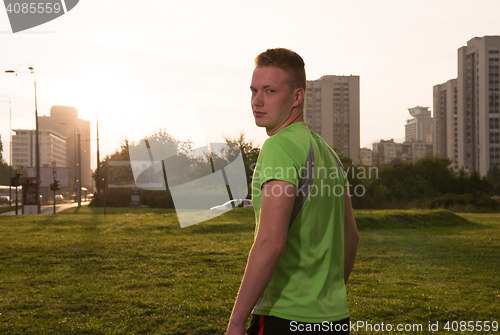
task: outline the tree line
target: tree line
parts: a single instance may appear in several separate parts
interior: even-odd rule
[[[146,205],[152,208],[174,208],[174,204],[169,187],[187,181],[204,177],[213,171],[215,167],[226,166],[236,158],[241,152],[245,169],[247,187],[249,192],[253,173],[252,168],[256,162],[260,149],[250,140],[246,139],[245,134],[241,133],[233,137],[225,137],[226,146],[217,151],[207,151],[200,155],[190,155],[191,150],[195,148],[191,141],[182,141],[175,138],[163,129],[155,132],[147,137],[149,148],[161,147],[163,151],[174,152],[176,165],[172,166],[175,178],[167,180],[166,190],[140,190],[141,205]],[[108,161],[130,161],[130,149],[138,146],[139,142],[135,143],[125,140],[117,151],[100,162],[100,178],[107,178],[108,172]],[[106,205],[111,207],[130,206],[131,202],[131,190],[126,188],[107,188],[106,193]],[[102,189],[94,198],[89,206],[104,206],[104,193]],[[154,172],[145,171],[139,178],[146,178],[152,174],[162,174],[162,170]],[[92,175],[96,183],[98,182],[95,170]]]
[[[427,156],[413,163],[406,163],[396,160],[388,164],[381,164],[375,167],[378,173],[365,174],[361,173],[369,168],[360,164],[354,164],[350,158],[342,158],[347,171],[354,172],[349,174],[348,178],[352,189],[356,187],[358,191],[352,198],[353,207],[359,209],[444,208],[462,211],[495,211],[500,209],[500,203],[491,197],[500,195],[500,170],[496,165],[492,165],[487,175],[481,178],[477,170],[470,173],[466,172],[463,168],[457,172],[450,167],[451,160],[444,157]],[[363,191],[362,196],[356,196],[361,194],[359,190]]]
[[[403,163],[397,160],[389,164],[383,164],[373,167],[356,164],[349,158],[341,157],[350,185],[353,207],[357,209],[395,209],[418,208],[447,208],[457,210],[474,210],[492,211],[500,209],[499,203],[494,196],[500,198],[500,168],[493,164],[485,177],[481,177],[477,171],[469,173],[462,169],[457,172],[450,168],[451,162],[448,158],[427,156],[414,163]],[[232,161],[242,152],[249,194],[253,171],[260,149],[242,133],[224,138],[228,145],[222,150],[195,157],[188,156],[194,143],[176,139],[165,130],[159,130],[148,136],[149,144],[168,148],[177,154],[176,158],[185,161],[180,165],[190,167],[178,172],[185,179],[200,178],[215,166],[222,166]],[[141,190],[141,204],[156,208],[174,208],[172,197],[167,187],[166,191]],[[108,161],[113,160],[130,161],[129,148],[138,145],[125,139],[120,148],[100,162],[100,177],[106,179],[108,170]],[[112,188],[106,190],[106,206],[130,206],[131,198],[130,189]],[[0,185],[9,185],[9,165],[3,160],[3,145],[0,136]],[[96,183],[101,182],[101,192],[94,197],[91,206],[102,206],[104,202],[103,181],[97,180],[97,175],[95,170],[92,175]]]

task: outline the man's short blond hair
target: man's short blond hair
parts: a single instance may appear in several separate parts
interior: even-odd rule
[[[291,50],[283,48],[276,48],[272,49],[269,49],[255,57],[255,67],[276,67],[285,71],[289,74],[292,81],[292,88],[301,88],[306,89],[306,81],[305,64],[301,56]]]

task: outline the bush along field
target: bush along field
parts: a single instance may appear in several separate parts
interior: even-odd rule
[[[57,215],[6,217],[0,218],[0,334],[223,334],[237,293],[254,235],[254,216],[252,208],[236,209],[204,223],[180,229],[174,210],[107,208],[107,215],[102,215],[103,208],[74,208]],[[361,237],[356,264],[347,287],[351,321],[360,327],[353,333],[368,334],[382,333],[380,326],[393,326],[392,332],[400,334],[432,333],[429,327],[437,325],[439,329],[433,333],[468,333],[460,330],[461,322],[475,321],[474,325],[500,322],[500,214],[454,214],[448,211],[428,211],[360,210],[355,213]],[[404,325],[401,331],[396,331],[397,325]]]
[[[343,158],[345,169],[351,188],[352,200],[354,208],[363,209],[409,209],[413,208],[428,209],[442,208],[460,212],[498,212],[500,208],[500,202],[493,198],[500,196],[500,170],[497,166],[493,165],[486,176],[481,177],[477,171],[469,173],[463,169],[456,173],[450,166],[451,160],[441,157],[425,157],[413,163],[404,163],[396,160],[388,164],[381,164],[377,166],[370,166],[356,165],[348,158]]]

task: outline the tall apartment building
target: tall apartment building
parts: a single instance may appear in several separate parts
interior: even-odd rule
[[[310,129],[322,137],[328,145],[335,149],[340,156],[346,156],[351,158],[355,162],[359,162],[360,136],[360,93],[359,76],[346,76],[326,75],[316,80],[309,80],[307,83],[304,114],[306,123]]]
[[[445,156],[453,160],[453,166],[456,170],[463,168],[470,172],[477,170],[483,177],[492,165],[500,166],[500,150],[499,77],[500,36],[484,36],[474,38],[468,41],[467,45],[458,49],[458,75],[456,81],[453,79],[443,84],[434,86],[434,101],[435,115],[439,115],[440,120],[436,119],[436,145],[435,154]]]
[[[500,36],[486,36],[482,37],[475,37],[467,42],[467,46],[461,47],[458,51],[458,135],[458,166],[464,166],[467,171],[477,170],[481,175],[485,175],[493,164],[500,166],[499,112],[499,66]]]
[[[69,178],[71,186],[75,179],[76,169],[76,165],[78,161],[78,156],[81,155],[81,160],[82,186],[90,190],[93,184],[91,166],[91,136],[90,121],[84,120],[78,118],[78,109],[68,106],[52,106],[50,110],[50,116],[42,116],[38,117],[39,129],[52,129],[64,135],[67,141],[66,159],[69,170]],[[80,143],[77,142],[78,136],[80,133]],[[80,147],[80,151],[78,153],[78,143]]]
[[[56,166],[62,167],[66,167],[66,138],[62,135],[52,130],[43,129],[45,130],[39,130],[40,164],[42,166],[52,166],[52,162],[56,162]],[[12,137],[12,166],[15,168],[22,167],[34,167],[36,164],[36,130],[24,129],[17,129]]]
[[[451,79],[445,83],[433,86],[434,135],[434,142],[433,155],[447,157],[452,161],[452,167],[457,171],[459,170],[458,157],[458,96],[457,79]]]
[[[433,129],[433,118],[431,117],[431,113],[427,107],[416,106],[418,107],[410,108],[408,110],[412,118],[407,120],[407,124],[405,126],[405,141],[410,141],[414,140],[421,141],[427,143],[432,143]]]

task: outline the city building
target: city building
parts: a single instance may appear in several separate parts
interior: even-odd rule
[[[459,170],[458,157],[458,98],[457,79],[451,79],[445,83],[433,86],[434,135],[433,138],[434,142],[433,153],[436,156],[448,157],[452,162],[452,166],[456,172]]]
[[[425,157],[429,156],[433,156],[433,143],[428,143],[416,140],[411,140],[413,141],[405,141],[403,144],[403,148],[408,147],[408,149],[404,149],[402,150],[408,152],[411,158],[411,162],[414,163],[418,160]]]
[[[381,140],[380,142],[372,144],[372,165],[383,164],[387,164],[397,160],[403,163],[414,163],[418,160],[427,156],[432,156],[433,152],[433,147],[432,143],[427,143],[417,140],[406,141],[403,143],[396,143],[393,138],[390,140]]]
[[[432,143],[433,129],[433,119],[430,112],[428,107],[416,106],[418,107],[410,108],[408,110],[410,114],[413,118],[407,120],[407,124],[405,126],[405,141],[410,141],[415,140],[427,143]]]
[[[458,166],[463,167],[470,172],[476,169],[483,177],[492,165],[500,166],[499,110],[499,66],[500,36],[484,36],[474,38],[468,41],[467,45],[458,49],[457,106],[458,160]]]
[[[39,129],[52,129],[64,135],[67,141],[66,148],[66,159],[69,170],[69,175],[70,185],[73,185],[77,177],[76,175],[78,171],[77,166],[80,156],[81,160],[81,174],[82,176],[81,185],[91,191],[93,183],[91,165],[91,136],[90,121],[84,120],[78,118],[78,111],[75,107],[65,106],[52,106],[50,110],[50,116],[42,116],[38,117]]]
[[[411,162],[411,155],[405,150],[407,152],[404,152],[402,143],[396,143],[393,138],[392,140],[382,140],[378,143],[372,143],[373,152],[377,152],[378,160],[373,163],[380,164],[386,164],[390,163],[396,159],[402,162]]]
[[[369,166],[373,166],[373,152],[371,149],[367,148],[360,148],[360,160],[363,165]]]
[[[354,162],[359,162],[360,136],[360,91],[359,76],[346,76],[326,75],[316,80],[311,80],[307,81],[304,114],[304,118],[306,123],[311,130],[321,136],[329,146],[335,149],[338,155],[350,157]]]
[[[40,164],[42,166],[52,166],[52,162],[55,162],[58,167],[66,167],[66,138],[59,133],[50,129],[39,130]],[[17,129],[12,137],[12,165],[14,169],[21,167],[34,167],[36,164],[36,138],[36,130],[24,129]]]

